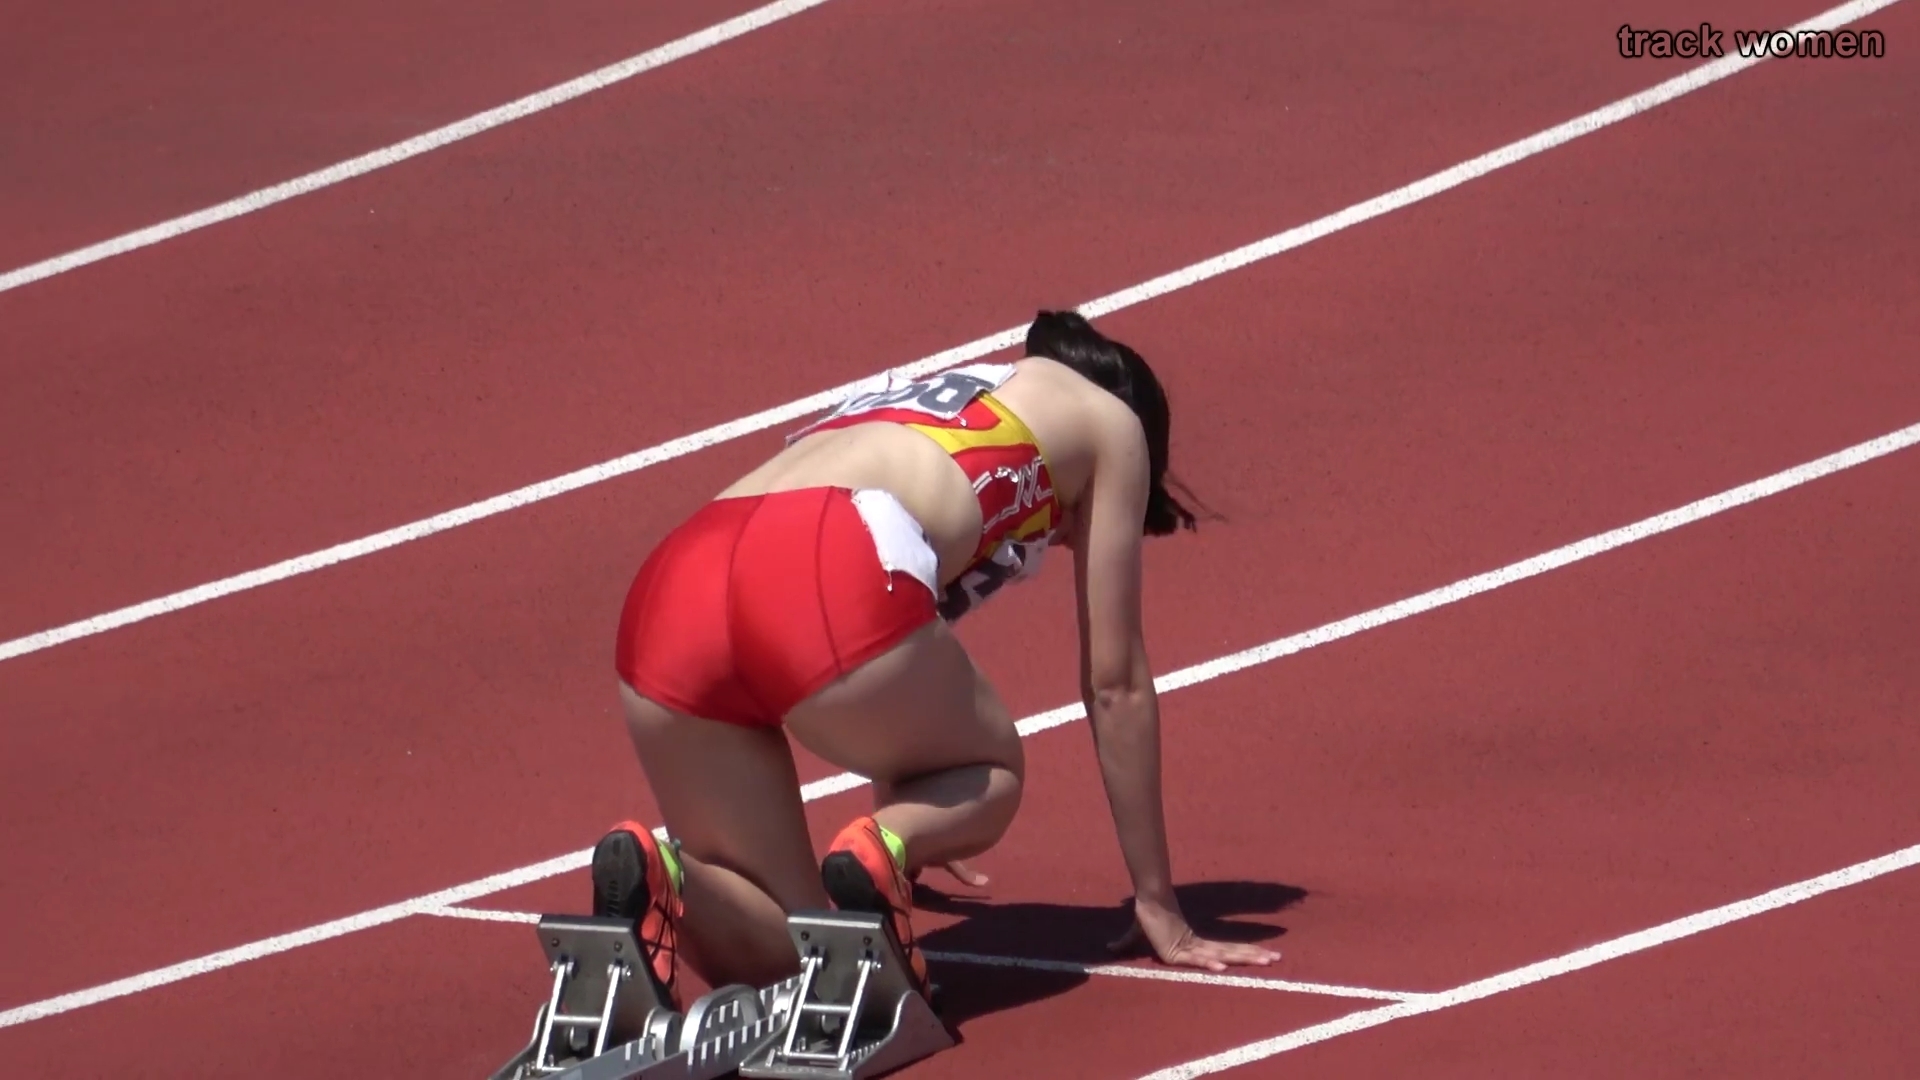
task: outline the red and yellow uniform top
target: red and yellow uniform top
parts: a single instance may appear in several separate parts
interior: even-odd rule
[[[957,367],[914,382],[886,374],[859,388],[827,416],[787,437],[789,443],[811,433],[873,422],[901,423],[935,441],[959,464],[971,482],[982,511],[982,535],[971,562],[941,596],[938,611],[951,622],[1006,584],[1032,576],[1061,515],[1046,459],[1028,426],[991,395],[1016,369],[1010,364]]]

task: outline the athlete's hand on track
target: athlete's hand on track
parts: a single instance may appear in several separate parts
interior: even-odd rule
[[[988,876],[972,869],[959,859],[943,864],[942,868],[951,876],[963,884],[975,888],[981,888],[988,884],[989,880]]]
[[[1250,944],[1215,941],[1199,937],[1179,912],[1135,903],[1135,919],[1122,936],[1108,945],[1116,954],[1136,950],[1145,941],[1160,960],[1167,965],[1203,968],[1215,972],[1223,972],[1230,966],[1266,966],[1282,958],[1278,952]]]
[[[961,861],[955,860],[939,865],[946,873],[965,885],[975,888],[983,888],[990,880],[988,876],[973,870]],[[910,875],[911,880],[917,883],[923,870],[915,870]]]

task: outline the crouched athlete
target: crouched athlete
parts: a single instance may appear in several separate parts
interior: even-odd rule
[[[1133,927],[1163,962],[1209,968],[1274,962],[1273,951],[1196,937],[1173,893],[1162,805],[1158,711],[1141,625],[1142,538],[1194,527],[1194,517],[1165,490],[1171,411],[1147,362],[1073,313],[1042,312],[1028,330],[1024,360],[952,369],[915,382],[883,376],[789,439],[783,451],[732,485],[662,540],[635,576],[619,622],[616,661],[628,730],[665,821],[666,845],[633,821],[616,826],[594,850],[594,913],[635,919],[664,999],[677,1008],[677,963],[686,960],[711,984],[767,985],[798,971],[785,914],[828,907],[888,914],[924,992],[927,969],[910,927],[910,880],[928,865],[971,876],[961,862],[998,842],[1021,802],[1023,745],[1007,710],[948,625],[1004,585],[1032,574],[1049,543],[1075,554],[1082,686],[1117,836],[1134,887]],[[873,781],[875,810],[845,826],[816,865],[785,728],[814,755]]]

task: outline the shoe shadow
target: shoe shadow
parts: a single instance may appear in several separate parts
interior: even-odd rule
[[[1089,965],[1114,963],[1151,956],[1145,946],[1129,954],[1115,955],[1106,946],[1125,932],[1131,915],[1124,906],[1100,907],[1045,903],[995,903],[989,899],[948,893],[923,884],[915,884],[915,907],[934,913],[962,916],[961,922],[920,934],[920,946],[930,953]],[[1038,1002],[1070,991],[1094,977],[1083,972],[945,959],[935,954],[929,962],[941,1017],[954,1027],[981,1016]],[[1176,886],[1176,897],[1197,934],[1217,940],[1246,943],[1270,941],[1286,933],[1286,928],[1247,917],[1275,915],[1309,895],[1298,887],[1271,882],[1215,881]]]

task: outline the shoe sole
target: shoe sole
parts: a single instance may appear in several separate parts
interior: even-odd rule
[[[619,829],[604,836],[593,851],[590,870],[593,886],[593,914],[597,917],[621,918],[632,922],[637,935],[642,917],[653,901],[647,878],[647,858],[639,838],[627,829]],[[671,1008],[676,999],[673,992],[652,969],[650,964],[642,964],[657,999]]]
[[[868,871],[851,852],[840,851],[829,854],[822,862],[821,877],[823,885],[833,903],[842,910],[857,911],[890,916],[895,909],[879,888]]]
[[[906,947],[898,939],[893,927],[894,908],[855,855],[843,851],[830,853],[821,864],[821,880],[829,897],[839,910],[876,914],[887,917],[883,925],[885,931],[904,954]],[[939,984],[932,982],[929,971],[929,979],[921,988],[937,1011],[943,997]]]
[[[593,914],[597,917],[615,917],[637,920],[652,900],[646,879],[646,858],[638,838],[622,828],[608,834],[595,846],[591,862],[593,893]]]

